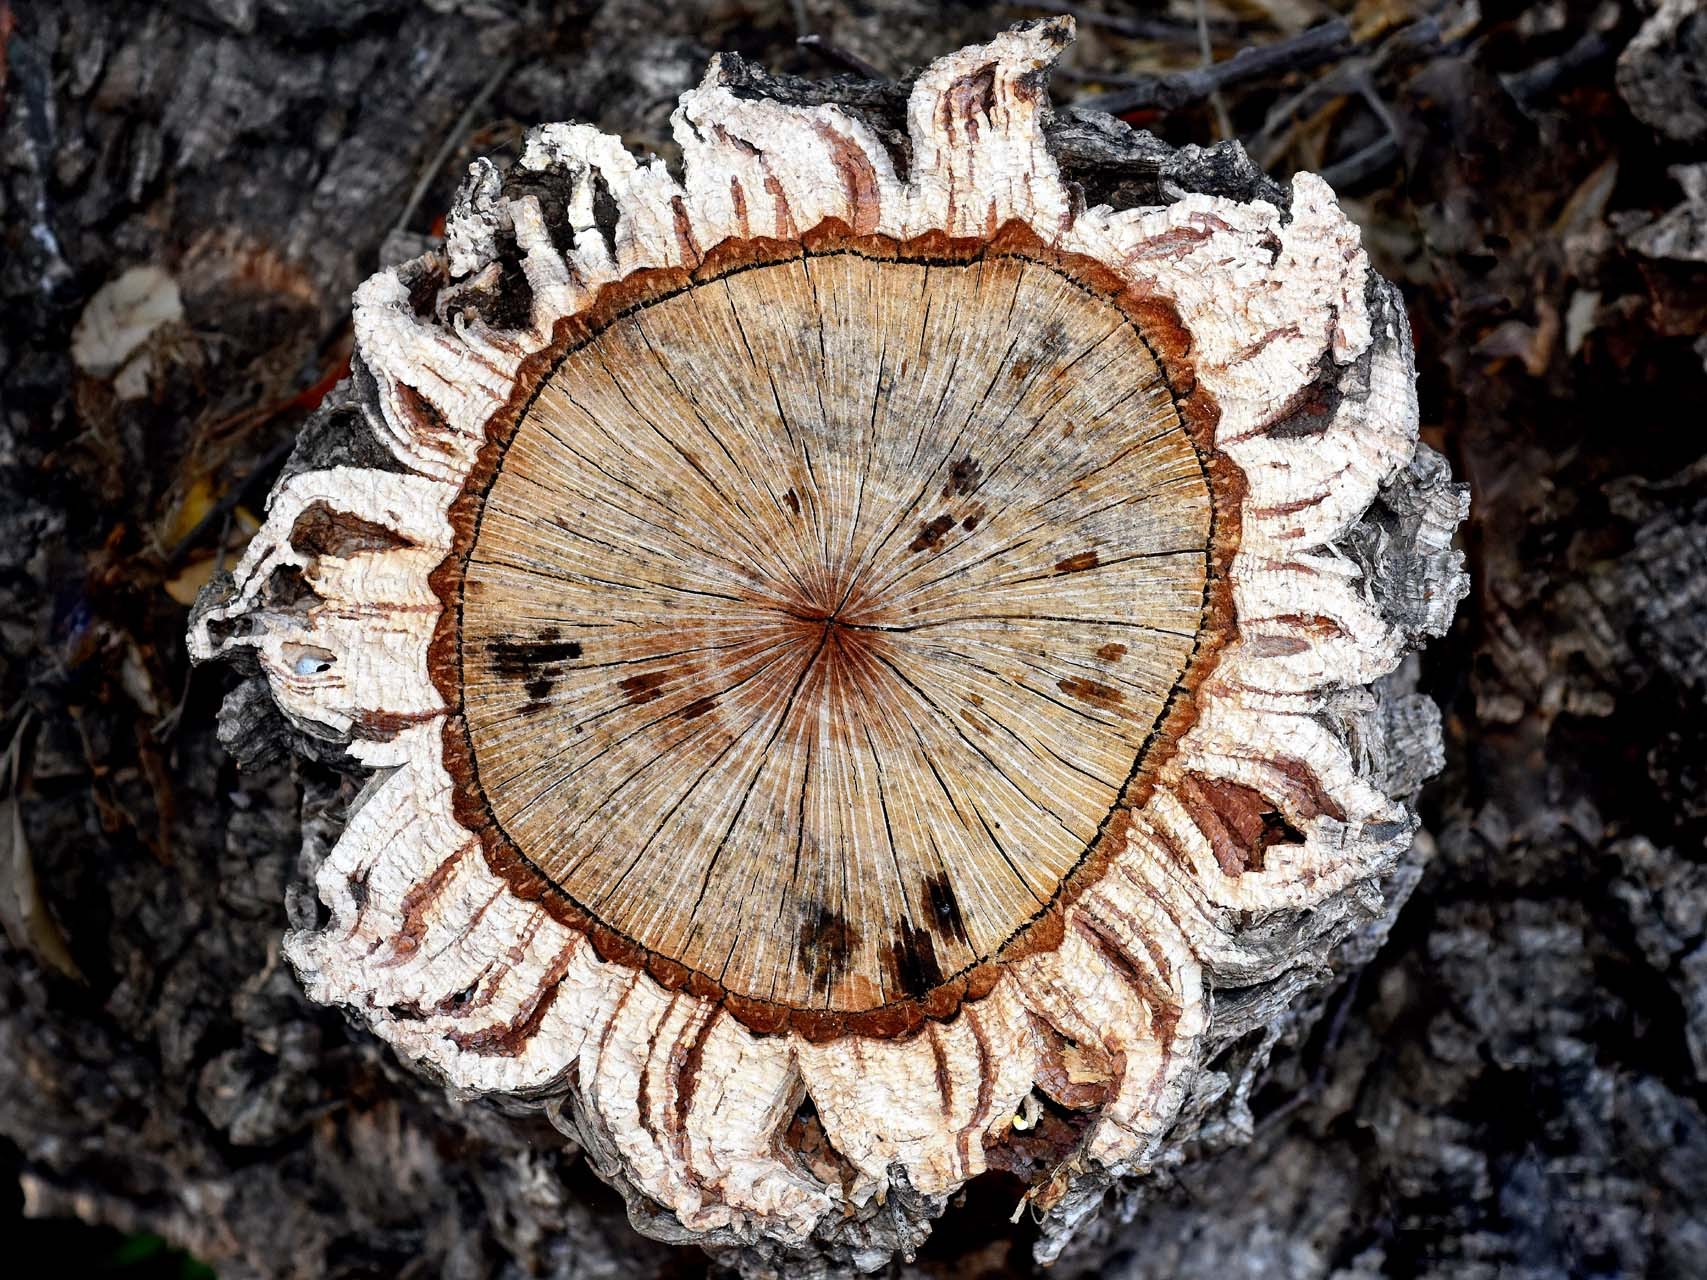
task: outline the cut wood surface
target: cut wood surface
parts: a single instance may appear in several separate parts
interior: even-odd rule
[[[780,1005],[855,1012],[927,994],[996,954],[1041,913],[1084,860],[1158,739],[1210,625],[1213,507],[1209,477],[1139,326],[1116,305],[1057,269],[1008,252],[937,261],[824,249],[780,263],[727,271],[631,310],[563,357],[533,396],[479,492],[458,601],[461,694],[471,763],[499,837],[599,923],[732,993]]]

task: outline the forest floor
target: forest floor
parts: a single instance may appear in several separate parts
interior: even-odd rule
[[[869,68],[892,78],[1025,17],[1072,10],[1081,34],[1053,83],[1056,99],[1100,106],[1177,144],[1237,137],[1275,177],[1316,170],[1339,191],[1379,269],[1402,285],[1417,339],[1424,434],[1474,491],[1463,540],[1475,586],[1453,633],[1423,658],[1423,686],[1444,708],[1449,763],[1423,797],[1432,863],[1382,952],[1340,993],[1314,1032],[1279,1058],[1247,1144],[1203,1154],[1114,1214],[1051,1274],[1181,1278],[1699,1276],[1707,1248],[1707,196],[1707,5],[1673,1],[1212,0],[1166,4],[934,4],[919,0],[168,0],[0,0],[0,924],[0,1225],[74,1274],[205,1275],[178,1247],[227,1276],[695,1276],[707,1262],[634,1236],[615,1197],[563,1153],[543,1123],[445,1099],[337,1013],[308,1003],[277,950],[301,849],[332,832],[351,783],[302,763],[237,772],[212,731],[225,673],[189,670],[181,636],[196,586],[237,554],[298,426],[346,368],[350,290],[381,263],[420,250],[472,156],[512,156],[530,124],[584,118],[669,158],[668,111],[718,49],[806,76]],[[1002,1226],[1013,1188],[980,1181],[949,1212],[911,1274],[1029,1276],[1029,1225]],[[140,314],[147,339],[128,351],[115,327]]]

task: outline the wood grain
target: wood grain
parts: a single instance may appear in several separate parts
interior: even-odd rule
[[[739,995],[798,1008],[856,1011],[922,995],[990,957],[1044,910],[1089,850],[1137,770],[1192,656],[1204,615],[1214,503],[1209,479],[1144,335],[1125,312],[1054,265],[998,253],[958,264],[885,259],[839,249],[733,271],[631,310],[563,358],[532,399],[489,482],[465,573],[460,654],[471,757],[493,818],[516,848],[582,909],[623,936]]]

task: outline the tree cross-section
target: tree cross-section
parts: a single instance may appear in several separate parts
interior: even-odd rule
[[[579,321],[512,423],[497,431],[460,497],[440,631],[456,657],[439,668],[451,755],[476,798],[462,815],[523,891],[538,876],[562,918],[590,926],[608,956],[644,956],[657,975],[708,994],[727,993],[734,1013],[755,1025],[879,1030],[912,1001],[942,1014],[995,980],[986,963],[1011,951],[1090,861],[1111,816],[1146,793],[1218,645],[1238,497],[1228,466],[1213,467],[1202,397],[1183,415],[1144,324],[1178,347],[1177,322],[1159,309],[1129,314],[1104,270],[1066,260],[1018,230],[989,243],[808,236],[809,249],[729,241],[711,271],[633,276]]]
[[[190,640],[197,657],[245,653],[303,747],[372,772],[315,884],[329,919],[289,936],[285,950],[312,995],[356,1009],[396,1049],[460,1090],[548,1101],[643,1223],[666,1237],[872,1260],[915,1246],[950,1194],[989,1167],[1022,1172],[1049,1257],[1118,1177],[1145,1172],[1187,1139],[1224,1076],[1205,1068],[1326,971],[1333,948],[1375,913],[1417,826],[1409,794],[1438,759],[1434,709],[1382,684],[1425,637],[1443,631],[1466,584],[1449,542],[1465,498],[1418,436],[1413,357],[1403,311],[1323,182],[1303,173],[1283,191],[1228,149],[1158,170],[1156,145],[1112,121],[1050,115],[1042,80],[1072,24],[1030,23],[934,62],[907,89],[775,80],[721,58],[678,108],[679,174],[583,124],[536,128],[508,174],[480,161],[447,221],[446,247],[371,278],[356,292],[354,378],[287,467],[243,561],[198,602]],[[1095,203],[1098,190],[1153,192],[1139,208]]]

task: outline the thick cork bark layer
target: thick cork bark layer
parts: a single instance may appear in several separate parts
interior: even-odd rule
[[[1287,1001],[1216,1001],[1229,988],[1295,993],[1319,979],[1333,946],[1374,915],[1417,825],[1400,778],[1437,768],[1438,724],[1407,703],[1404,769],[1393,768],[1380,682],[1449,618],[1466,585],[1450,540],[1465,498],[1418,439],[1413,359],[1403,313],[1324,183],[1303,173],[1284,191],[1236,163],[1198,165],[1214,190],[1170,189],[1142,208],[1090,204],[1065,171],[1118,168],[1131,137],[1116,122],[1051,118],[1043,79],[1072,25],[1028,24],[933,63],[903,92],[844,95],[718,60],[676,111],[680,174],[583,124],[536,128],[509,174],[479,162],[450,217],[445,249],[372,277],[355,295],[356,372],[337,413],[286,470],[241,564],[198,603],[189,643],[198,659],[243,653],[304,746],[372,776],[316,882],[328,921],[288,937],[285,950],[313,996],[352,1008],[403,1055],[462,1091],[546,1100],[649,1231],[781,1257],[828,1251],[869,1263],[916,1245],[947,1197],[989,1167],[1020,1172],[1050,1255],[1118,1178],[1145,1173],[1191,1135],[1204,1062]]]

